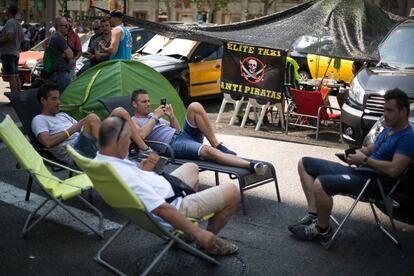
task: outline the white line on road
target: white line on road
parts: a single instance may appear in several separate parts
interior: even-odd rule
[[[26,191],[4,182],[0,181],[0,201],[4,202],[25,210],[31,212],[37,208],[41,202],[45,201],[45,197],[32,193],[29,201],[24,201]],[[63,225],[68,226],[78,231],[86,233],[90,235],[95,234],[67,212],[58,206],[45,218],[51,220]],[[94,228],[98,227],[98,218],[94,214],[66,205],[70,210]],[[105,219],[104,220],[104,230],[106,231],[110,230],[117,229],[122,226],[115,222]],[[37,213],[41,214],[51,206],[52,202],[49,202]]]

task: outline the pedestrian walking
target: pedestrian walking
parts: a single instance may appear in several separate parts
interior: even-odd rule
[[[7,10],[7,15],[8,19],[3,29],[2,30],[2,34],[0,38],[0,48],[3,74],[9,81],[11,91],[21,91],[21,84],[20,79],[18,73],[18,63],[21,44],[23,40],[23,32],[21,24],[16,20],[16,15],[19,9],[14,5],[10,5]]]

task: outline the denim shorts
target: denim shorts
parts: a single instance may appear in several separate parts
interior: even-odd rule
[[[97,141],[87,133],[83,131],[81,131],[81,132],[76,141],[75,140],[74,149],[76,150],[82,155],[89,158],[95,158],[98,150],[99,150],[99,147]]]
[[[200,152],[203,145],[204,136],[198,128],[190,125],[186,120],[182,131],[174,135],[170,144],[174,151],[176,157],[180,158],[191,159],[195,159],[200,160]]]
[[[70,73],[65,71],[61,71],[59,72],[55,72],[52,76],[52,80],[59,88],[60,94],[62,94],[66,87],[71,83],[70,74]]]
[[[18,63],[19,57],[14,55],[1,55],[2,67],[3,73],[5,76],[14,75],[18,75]]]
[[[367,175],[356,171],[355,168],[326,160],[308,157],[302,159],[305,171],[314,178],[318,179],[326,193],[331,196],[338,194],[356,196],[360,193],[363,187],[368,179]],[[373,177],[370,184],[369,184],[362,197],[366,199],[380,199],[381,197],[377,184],[377,179]],[[395,183],[395,179],[388,177],[381,177],[380,179],[385,193],[387,194]]]

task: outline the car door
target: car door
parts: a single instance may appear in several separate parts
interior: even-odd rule
[[[221,73],[221,59],[223,51],[221,46],[203,42],[198,45],[191,55],[189,61],[189,67],[190,97],[197,97],[217,94],[221,93],[220,85]]]

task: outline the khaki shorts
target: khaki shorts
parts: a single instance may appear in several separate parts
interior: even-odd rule
[[[220,211],[224,208],[224,186],[220,185],[189,195],[184,198],[178,211],[186,217],[200,219],[207,215],[212,213],[216,213]],[[185,165],[183,165],[172,172],[171,174],[179,178],[184,182],[188,184],[188,180],[193,176],[191,171],[189,171]]]
[[[183,200],[179,209],[180,213],[187,217],[192,218],[200,219],[207,215],[212,213],[216,213],[223,210],[224,206],[223,185],[217,186],[186,196]]]

